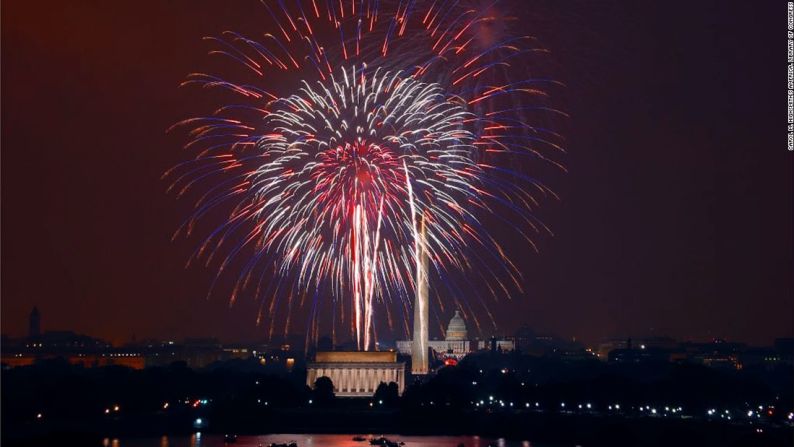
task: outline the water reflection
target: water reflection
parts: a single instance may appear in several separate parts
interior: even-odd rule
[[[123,439],[123,442],[116,438],[103,440],[103,447],[158,447],[188,447],[268,447],[273,444],[296,442],[299,447],[369,447],[369,441],[353,441],[354,434],[279,434],[256,436],[239,436],[235,444],[225,444],[223,435],[209,435],[205,433],[196,432],[189,436],[164,436],[157,438]],[[511,441],[503,439],[485,438],[474,436],[416,436],[390,435],[383,435],[392,440],[404,442],[404,447],[545,447],[525,440]],[[379,434],[362,435],[367,439],[382,436]]]

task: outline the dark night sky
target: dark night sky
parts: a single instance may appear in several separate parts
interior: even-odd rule
[[[527,295],[494,306],[495,317],[506,332],[525,322],[537,329],[594,342],[608,336],[667,334],[681,338],[723,337],[759,343],[794,334],[794,270],[792,234],[793,155],[785,150],[785,2],[685,1],[546,1],[514,1],[523,28],[553,52],[546,62],[567,86],[558,102],[572,117],[565,125],[569,154],[563,161],[571,172],[548,180],[563,200],[546,205],[539,215],[556,233],[539,241],[541,253],[513,253],[525,273]],[[159,175],[186,155],[179,150],[183,138],[163,132],[175,121],[201,112],[205,100],[176,85],[205,61],[208,48],[200,39],[227,29],[248,30],[267,23],[258,2],[159,1],[94,1],[46,2],[15,0],[2,4],[2,333],[24,335],[27,315],[34,303],[42,310],[44,329],[70,329],[120,342],[130,338],[214,335],[226,339],[255,339],[267,332],[255,324],[256,303],[242,298],[231,310],[224,295],[205,299],[212,271],[183,267],[197,239],[169,241],[185,214],[184,206],[167,193]]]

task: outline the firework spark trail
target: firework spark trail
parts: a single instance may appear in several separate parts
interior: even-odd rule
[[[379,146],[370,144],[361,136],[362,130],[371,129],[364,137],[375,136],[374,119],[395,126],[405,122],[404,126],[427,123],[429,127],[411,127],[400,134],[387,134],[381,139],[404,147],[409,151],[425,147],[429,153],[444,150],[440,156],[452,162],[448,163],[409,153],[404,158],[416,158],[413,163],[422,171],[425,184],[431,184],[436,194],[452,200],[452,195],[462,191],[454,163],[476,167],[460,153],[470,149],[471,134],[461,129],[461,121],[469,116],[460,106],[441,95],[437,86],[417,82],[385,72],[379,80],[377,71],[367,92],[367,77],[361,77],[358,86],[351,85],[350,78],[357,78],[343,71],[342,78],[329,89],[321,84],[317,90],[307,84],[301,89],[302,95],[284,99],[288,108],[272,110],[265,120],[274,122],[276,131],[299,133],[303,138],[286,145],[283,138],[263,137],[260,147],[273,154],[273,161],[263,165],[252,175],[263,179],[253,179],[263,197],[271,196],[257,212],[271,217],[259,236],[270,242],[282,237],[282,227],[292,226],[282,239],[283,247],[313,247],[302,259],[292,256],[297,250],[286,250],[285,264],[301,264],[302,275],[314,275],[317,264],[313,254],[330,251],[330,258],[337,258],[334,245],[323,247],[322,228],[301,226],[310,222],[313,214],[321,219],[337,219],[346,215],[346,210],[352,209],[352,228],[347,241],[343,226],[334,227],[334,240],[349,247],[348,258],[352,265],[353,318],[357,344],[365,349],[369,347],[373,309],[372,304],[376,274],[372,269],[379,262],[373,260],[378,254],[369,247],[379,242],[386,200],[398,216],[407,214],[400,197],[404,196],[399,180],[396,157]],[[344,108],[353,108],[353,117],[358,116],[358,103],[377,103],[379,94],[391,93],[382,106],[377,106],[366,118],[367,126],[354,129],[357,135],[353,144],[343,142],[342,132],[351,128],[345,120],[338,129],[330,124],[331,114],[336,120]],[[297,177],[317,179],[313,182],[296,183],[284,180],[294,175],[293,163],[309,155],[302,147],[315,142],[321,150],[315,160],[301,165],[304,171]],[[399,222],[390,221],[388,230],[402,239],[413,238]],[[321,126],[332,133],[328,142],[317,140],[314,135]],[[451,231],[459,219],[439,209],[440,218],[445,218]],[[370,215],[378,216],[378,234],[374,239],[370,234]],[[447,188],[442,188],[441,179],[433,179],[442,169],[446,171]],[[399,275],[400,267],[387,260],[391,275]],[[454,231],[445,236],[454,243],[462,243],[462,238],[454,240]],[[296,203],[284,201],[286,195],[297,197]],[[424,209],[429,205],[419,200]]]
[[[376,287],[377,277],[377,264],[378,256],[377,256],[380,240],[380,235],[383,213],[383,207],[384,199],[381,197],[375,234],[374,246],[370,256],[368,258],[369,267],[367,271],[366,279],[367,281],[365,289],[366,303],[365,308],[366,310],[364,336],[364,348],[368,350],[371,342],[370,333],[375,330],[372,326],[373,308],[373,300]]]
[[[546,104],[548,79],[512,79],[510,65],[543,51],[530,37],[501,35],[488,28],[499,2],[489,0],[485,8],[466,6],[474,0],[447,1],[307,0],[292,2],[261,0],[274,25],[260,42],[230,31],[206,40],[218,46],[209,53],[227,58],[249,72],[238,83],[205,73],[192,73],[182,85],[227,90],[241,101],[219,107],[212,116],[189,119],[177,124],[191,128],[185,148],[199,155],[166,172],[179,196],[204,187],[193,213],[177,233],[191,234],[199,219],[218,212],[227,213],[226,221],[204,239],[195,253],[209,264],[224,250],[215,280],[245,253],[253,253],[243,265],[232,293],[232,302],[253,281],[256,296],[271,315],[283,308],[300,308],[309,288],[332,291],[331,301],[313,302],[309,317],[314,328],[325,304],[344,322],[348,311],[350,332],[360,349],[370,349],[375,339],[375,309],[383,310],[391,328],[393,319],[388,301],[398,301],[402,310],[418,283],[419,250],[424,251],[437,274],[447,279],[449,271],[479,270],[472,261],[484,262],[484,271],[493,271],[491,263],[501,265],[518,288],[520,274],[479,218],[492,213],[532,241],[513,221],[517,219],[535,230],[546,230],[530,213],[550,190],[529,176],[518,173],[505,164],[506,156],[525,155],[557,167],[554,153],[563,150],[555,132],[527,123],[525,113],[541,111],[562,114]],[[485,285],[497,296],[508,290],[496,274]],[[416,216],[420,216],[427,231],[420,248]],[[277,283],[260,288],[263,277],[273,269]]]

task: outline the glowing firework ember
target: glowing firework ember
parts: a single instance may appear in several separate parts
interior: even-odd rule
[[[223,249],[217,275],[242,258],[242,270],[232,293],[232,303],[243,290],[250,290],[262,303],[257,321],[268,314],[272,333],[279,306],[286,306],[285,334],[294,307],[304,307],[310,295],[309,331],[316,336],[320,312],[331,309],[330,322],[349,320],[349,329],[360,349],[370,349],[375,341],[375,313],[382,310],[391,327],[394,319],[388,303],[397,303],[404,311],[412,302],[422,249],[439,279],[448,271],[492,271],[471,262],[505,265],[508,277],[520,288],[518,274],[496,241],[484,229],[479,216],[494,213],[513,227],[516,216],[537,230],[538,224],[529,214],[538,194],[551,194],[546,187],[506,166],[513,155],[522,154],[548,160],[542,154],[558,147],[555,133],[526,124],[528,113],[554,110],[542,106],[544,79],[511,79],[512,66],[536,51],[530,38],[505,36],[483,28],[493,19],[488,9],[466,8],[458,1],[317,0],[289,2],[263,1],[274,32],[257,41],[230,32],[211,40],[219,46],[214,52],[246,68],[245,80],[231,82],[209,74],[192,74],[185,83],[226,89],[240,98],[208,117],[188,119],[178,124],[192,127],[188,149],[198,150],[198,156],[166,172],[181,195],[193,188],[204,188],[193,213],[180,230],[190,234],[198,219],[210,213],[225,213],[225,222],[207,236],[195,254],[209,263]],[[487,279],[507,294],[507,288],[496,274]],[[417,228],[420,218],[425,231],[421,243]]]

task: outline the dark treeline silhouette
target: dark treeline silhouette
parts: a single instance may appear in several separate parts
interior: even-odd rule
[[[628,364],[609,364],[597,360],[570,362],[555,358],[526,356],[517,353],[503,354],[483,352],[468,356],[454,368],[443,368],[430,381],[409,387],[403,397],[403,405],[412,406],[427,405],[431,402],[461,408],[470,407],[472,401],[488,400],[492,396],[496,400],[523,406],[539,404],[539,408],[559,408],[564,402],[569,410],[579,409],[577,405],[591,403],[591,409],[603,410],[614,404],[623,405],[623,411],[633,406],[681,406],[690,414],[701,414],[712,408],[731,408],[735,410],[747,406],[774,406],[781,417],[791,410],[794,397],[794,369],[789,365],[780,365],[770,369],[760,367],[741,370],[719,370],[700,365],[659,362]]]
[[[395,383],[379,385],[373,398],[349,399],[336,398],[329,378],[319,378],[312,389],[305,385],[305,370],[261,366],[254,360],[227,361],[197,371],[180,364],[136,370],[120,367],[82,368],[58,359],[39,362],[32,366],[2,370],[2,445],[23,444],[36,445],[55,436],[156,436],[194,431],[248,433],[287,432],[336,432],[470,434],[521,437],[535,441],[622,445],[670,442],[679,446],[683,438],[705,445],[789,445],[792,434],[788,413],[792,411],[794,372],[788,364],[770,369],[719,370],[696,365],[664,363],[608,364],[596,360],[569,362],[559,359],[527,356],[514,353],[483,352],[469,355],[456,366],[443,368],[428,380],[411,382],[401,397]],[[759,411],[763,417],[747,417],[747,411]]]

